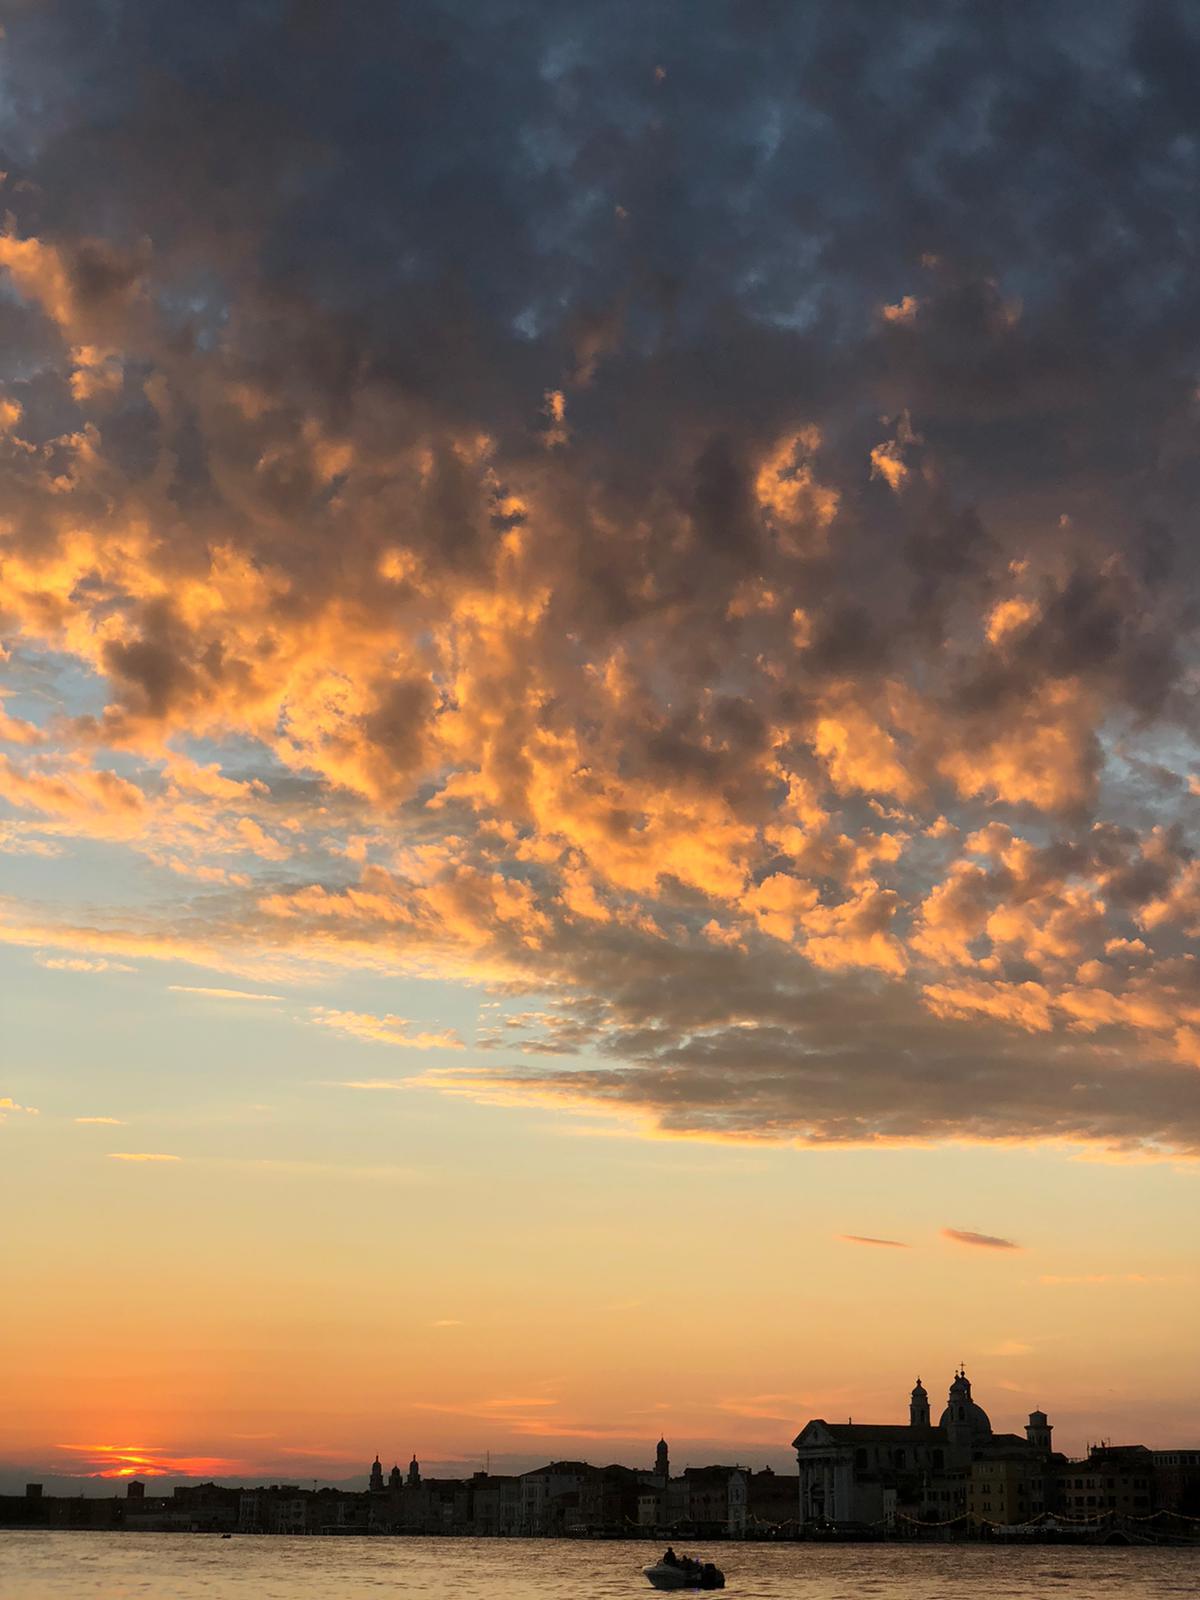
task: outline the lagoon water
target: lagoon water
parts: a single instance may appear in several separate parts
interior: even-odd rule
[[[645,1542],[436,1539],[345,1539],[153,1534],[0,1532],[0,1597],[7,1600],[259,1600],[380,1600],[384,1596],[424,1596],[431,1600],[601,1600],[652,1595],[639,1569],[659,1552]],[[1200,1593],[1200,1549],[847,1545],[839,1546],[739,1544],[716,1544],[704,1551],[726,1571],[730,1600],[1051,1600],[1151,1599]]]

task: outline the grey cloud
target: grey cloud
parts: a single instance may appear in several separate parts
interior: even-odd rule
[[[944,1227],[941,1231],[943,1237],[953,1242],[967,1245],[976,1248],[1005,1251],[1023,1248],[1012,1241],[1001,1237],[968,1230]]]

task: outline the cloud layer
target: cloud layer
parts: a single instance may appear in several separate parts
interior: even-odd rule
[[[9,671],[0,724],[0,848],[47,864],[85,845],[153,869],[154,896],[67,918],[33,896],[6,904],[0,936],[72,972],[168,957],[259,979],[350,967],[460,977],[531,1001],[430,1080],[453,1094],[614,1112],[662,1134],[830,1143],[1041,1139],[1151,1155],[1200,1149],[1195,586],[1198,324],[1193,285],[1199,35],[1188,7],[1109,4],[778,13],[769,8],[438,6],[410,26],[388,5],[209,8],[202,25],[176,7],[18,6],[0,90],[5,232],[0,238],[0,603]],[[453,1032],[330,1007],[313,1020],[357,1038],[458,1049]]]

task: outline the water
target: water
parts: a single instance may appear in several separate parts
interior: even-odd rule
[[[385,1595],[450,1600],[586,1600],[652,1595],[639,1569],[660,1552],[645,1542],[437,1539],[351,1539],[152,1534],[0,1532],[0,1596],[5,1600],[142,1600],[379,1600]],[[705,1551],[725,1570],[731,1600],[1023,1600],[1103,1600],[1107,1595],[1133,1600],[1196,1595],[1200,1589],[1200,1549],[848,1545],[844,1546],[714,1544]]]

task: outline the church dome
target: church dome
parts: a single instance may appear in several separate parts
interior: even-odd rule
[[[972,1400],[971,1385],[964,1372],[960,1371],[950,1387],[947,1405],[940,1418],[940,1426],[952,1434],[966,1435],[972,1438],[984,1438],[991,1435],[992,1429],[989,1417],[982,1407]]]
[[[990,1419],[984,1409],[974,1402],[969,1400],[964,1402],[957,1402],[945,1408],[940,1419],[940,1427],[947,1428],[952,1425],[960,1427],[965,1423],[973,1435],[987,1436],[992,1432]]]

